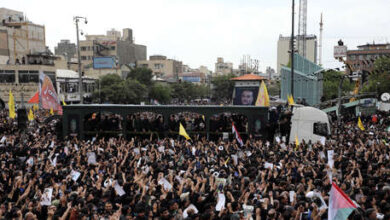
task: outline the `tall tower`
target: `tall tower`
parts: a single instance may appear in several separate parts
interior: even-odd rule
[[[320,23],[320,29],[319,44],[319,65],[322,66],[322,39],[323,25],[322,12],[321,14],[320,21],[319,25]]]
[[[307,0],[300,0],[299,3],[299,11],[298,30],[298,37],[297,41],[298,45],[298,50],[300,54],[304,57],[306,57],[306,48],[307,22]]]

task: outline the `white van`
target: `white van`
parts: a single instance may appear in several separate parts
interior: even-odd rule
[[[293,110],[293,114],[291,118],[291,128],[290,132],[289,143],[295,143],[295,138],[297,137],[300,143],[303,139],[307,144],[311,140],[312,143],[320,142],[323,137],[330,135],[330,124],[329,119],[327,114],[321,110],[313,107],[301,106],[294,106]]]

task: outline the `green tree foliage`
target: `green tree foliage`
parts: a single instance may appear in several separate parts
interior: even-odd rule
[[[213,78],[212,81],[212,83],[214,87],[212,93],[214,98],[221,99],[231,99],[233,92],[234,86],[234,82],[235,81],[229,80],[235,76],[233,74],[229,74],[229,75],[218,76]]]
[[[123,81],[122,80],[121,84],[123,88],[123,92],[118,92],[122,95],[119,96],[123,96],[119,102],[125,104],[138,104],[142,101],[145,101],[147,97],[148,93],[148,91],[146,85],[142,84],[136,80],[131,79],[127,79]]]
[[[386,57],[382,57],[382,58],[377,59],[374,64],[374,71],[372,71],[368,78],[368,80],[363,86],[363,92],[377,92],[378,94],[379,95],[385,92],[390,92],[390,58]]]
[[[182,102],[189,101],[199,98],[204,98],[208,96],[208,90],[207,86],[201,85],[196,85],[192,83],[188,82],[178,82],[171,85],[172,91],[172,97],[175,98],[180,99],[178,100]]]
[[[100,85],[103,89],[103,87],[107,87],[107,86],[115,84],[119,84],[122,80],[120,76],[116,74],[106,74],[108,75],[101,76],[100,79]]]
[[[108,74],[101,77],[100,80],[100,94],[101,102],[104,103],[127,104],[137,104],[142,101],[146,100],[148,92],[146,86],[140,83],[136,80],[131,79],[123,80],[116,74]],[[93,95],[93,100],[99,100],[99,91],[95,91]]]
[[[329,100],[335,98],[337,98],[338,94],[338,89],[340,81],[343,75],[343,73],[338,71],[331,70],[324,73],[323,78],[324,78],[323,87],[323,95],[325,96],[325,100]],[[353,90],[354,84],[354,82],[351,83],[347,77],[343,82],[342,91],[342,95],[344,95],[348,93]]]
[[[153,84],[152,77],[153,77],[153,73],[151,69],[138,67],[133,69],[132,69],[130,73],[128,74],[127,79],[131,79],[139,81],[142,84],[149,86]]]
[[[172,90],[170,86],[165,86],[161,84],[155,84],[150,88],[149,97],[149,98],[157,100],[158,102],[162,104],[166,104],[169,103],[172,97],[171,92],[172,94]]]

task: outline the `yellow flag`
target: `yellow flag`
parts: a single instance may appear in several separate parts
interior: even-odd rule
[[[179,135],[183,136],[184,137],[188,140],[192,139],[189,137],[189,136],[181,123],[178,124],[180,124],[179,131]]]
[[[288,98],[288,104],[291,105],[295,105],[295,103],[292,95],[288,95],[287,100]]]
[[[260,85],[258,95],[256,101],[255,106],[269,106],[269,97],[267,89],[265,84],[263,80]]]
[[[13,119],[16,117],[15,108],[15,103],[13,94],[12,93],[10,89],[9,91],[9,100],[8,104],[9,110],[9,117]]]
[[[63,106],[66,106],[67,105],[64,100],[64,97],[62,97],[62,102]]]
[[[297,150],[299,146],[299,141],[297,136],[295,136],[295,142],[296,148],[295,149]]]
[[[203,114],[202,117],[203,121],[205,121],[205,116]]]
[[[39,106],[35,104],[33,106],[33,110],[35,111],[39,110]]]
[[[54,113],[53,108],[50,108],[50,115],[54,115]]]
[[[28,120],[31,121],[35,120],[34,119],[34,115],[32,109],[30,108],[28,116]]]
[[[361,120],[359,116],[358,118],[358,126],[360,129],[360,130],[364,131],[365,129]]]

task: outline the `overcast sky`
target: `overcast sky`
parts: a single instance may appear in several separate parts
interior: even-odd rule
[[[107,1],[95,0],[1,0],[1,6],[24,12],[31,22],[46,25],[46,44],[54,51],[54,46],[62,39],[69,39],[74,43],[76,38],[73,16],[87,16],[88,24],[80,24],[81,29],[87,34],[105,34],[107,30],[114,28],[120,30],[124,28],[132,28],[136,43],[146,45],[148,55],[160,54],[179,60],[193,68],[205,65],[214,71],[214,67],[217,57],[222,57],[227,61],[233,62],[236,69],[244,53],[260,61],[260,70],[264,70],[268,65],[276,69],[277,47],[277,42],[279,35],[291,35],[291,0],[111,0]],[[333,46],[337,44],[338,39],[342,38],[349,49],[355,49],[357,45],[374,42],[379,43],[390,42],[390,0],[308,0],[307,33],[319,36],[319,27],[320,13],[323,12],[324,21],[323,44],[323,59],[324,67],[328,68],[342,66],[333,57]],[[296,10],[300,1],[296,0]],[[296,12],[296,22],[299,17]]]

